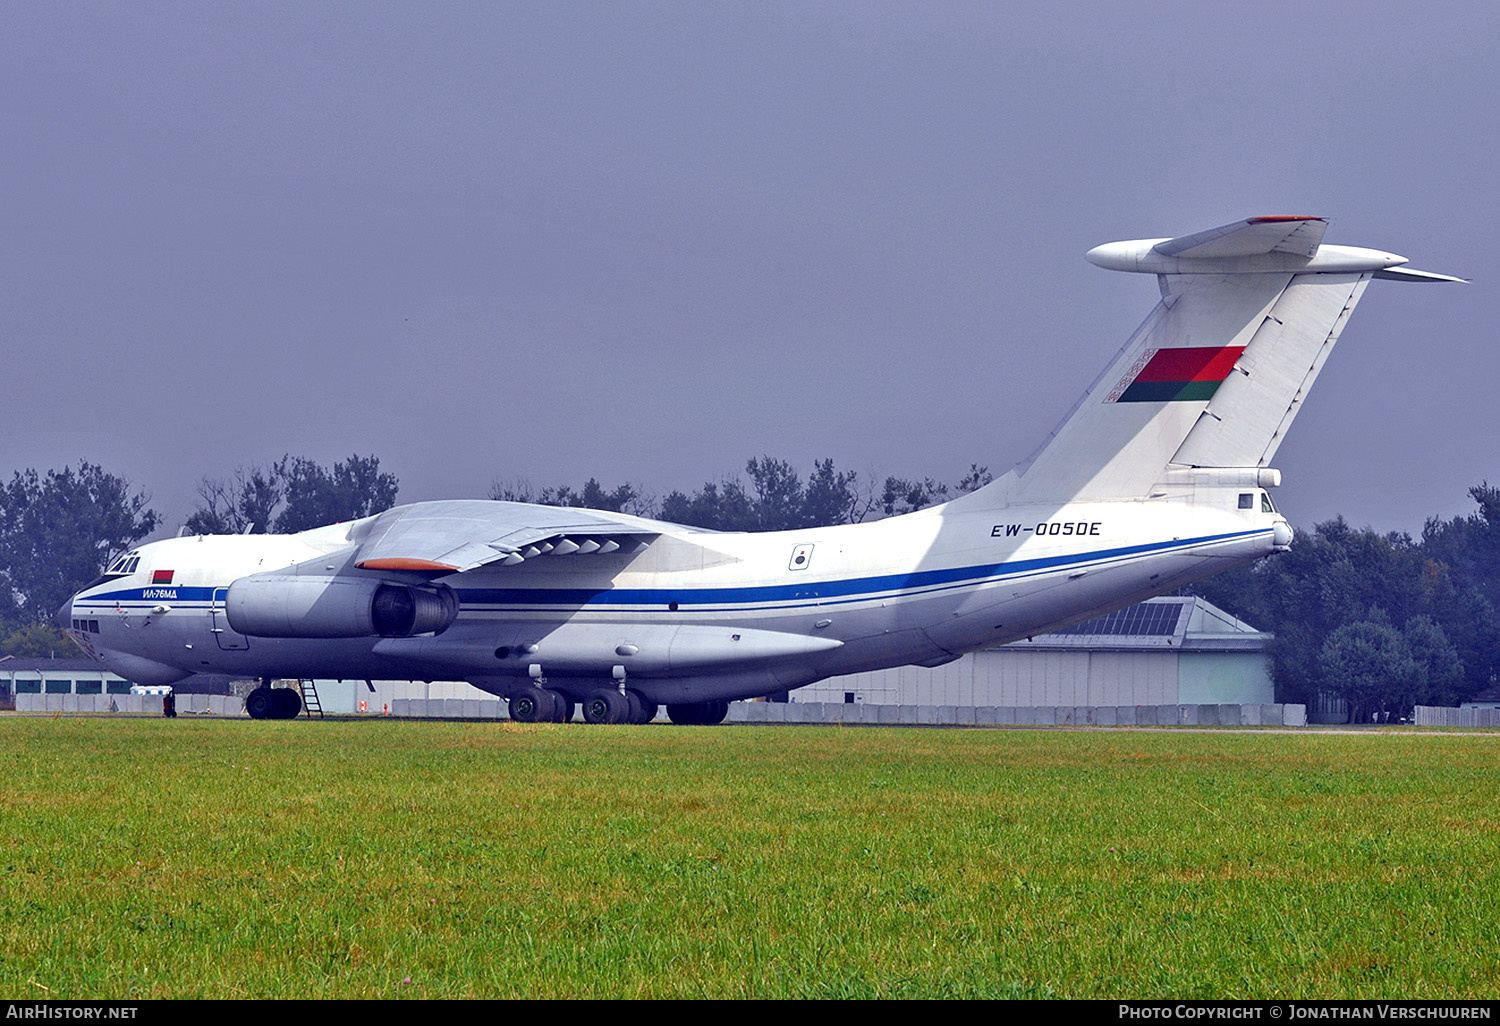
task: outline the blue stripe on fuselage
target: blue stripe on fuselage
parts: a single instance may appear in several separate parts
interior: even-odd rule
[[[191,587],[164,585],[155,585],[87,595],[74,600],[85,603],[106,602],[140,602],[144,601],[161,602],[210,602],[214,592],[225,587]]]
[[[673,601],[681,605],[737,605],[836,600],[851,601],[886,593],[972,584],[1004,576],[1026,576],[1050,569],[1255,536],[1269,531],[1246,531],[1171,542],[1158,542],[1070,555],[870,577],[797,584],[714,588],[646,589],[458,588],[461,601],[466,604],[515,605],[661,605]]]
[[[861,578],[839,579],[810,583],[710,588],[456,588],[465,605],[588,606],[643,606],[668,604],[711,606],[862,600],[887,593],[924,589],[935,590],[974,584],[1002,577],[1020,577],[1076,565],[1270,534],[1269,530],[1254,530],[1163,542],[1155,542],[1082,553]],[[162,601],[163,586],[116,590],[77,599],[80,606]],[[218,587],[176,587],[175,603],[210,603]]]

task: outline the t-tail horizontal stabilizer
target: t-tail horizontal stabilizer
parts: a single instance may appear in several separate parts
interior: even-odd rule
[[[1389,252],[1323,244],[1326,219],[1300,216],[1257,217],[1181,237],[1115,242],[1092,249],[1086,257],[1101,268],[1158,274],[1162,300],[1065,419],[1031,458],[987,487],[956,501],[978,507],[1017,503],[1145,497],[1172,471],[1195,468],[1262,468],[1268,465],[1371,278],[1405,281],[1463,281],[1458,278],[1405,268],[1406,258]]]
[[[1086,253],[1086,260],[1106,269],[1166,275],[1365,272],[1398,280],[1459,281],[1463,279],[1417,271],[1387,272],[1408,262],[1407,258],[1385,251],[1320,244],[1328,222],[1323,218],[1281,215],[1250,219],[1177,238],[1125,241],[1101,245]]]

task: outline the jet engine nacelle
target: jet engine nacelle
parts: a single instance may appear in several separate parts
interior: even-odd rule
[[[446,585],[409,586],[371,578],[315,577],[270,574],[244,577],[232,582],[225,599],[225,612],[230,626],[238,633],[253,637],[304,638],[406,637],[424,634],[441,634],[455,621],[459,606],[457,595]]]

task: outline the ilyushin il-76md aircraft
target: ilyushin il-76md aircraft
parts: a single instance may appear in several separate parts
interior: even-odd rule
[[[295,715],[268,685],[273,678],[464,680],[509,700],[511,718],[524,721],[570,720],[579,702],[589,722],[647,722],[665,705],[673,722],[719,723],[730,702],[790,690],[830,676],[907,664],[937,666],[975,650],[1057,629],[1286,549],[1294,533],[1269,496],[1281,477],[1270,463],[1371,278],[1423,282],[1461,280],[1405,268],[1406,258],[1381,251],[1322,244],[1327,221],[1313,217],[1257,217],[1183,237],[1111,243],[1086,254],[1099,267],[1157,275],[1162,300],[1034,455],[992,483],[941,505],[871,523],[771,533],[720,533],[610,512],[488,501],[432,501],[400,506],[371,517],[289,535],[191,536],[147,544],[124,554],[58,613],[62,624],[107,668],[138,683],[165,684],[199,671],[262,678],[246,702],[252,717]]]

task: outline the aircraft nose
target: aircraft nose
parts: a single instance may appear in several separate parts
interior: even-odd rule
[[[54,616],[54,620],[62,630],[69,630],[72,626],[72,619],[71,615],[73,599],[71,597],[59,607]]]
[[[1273,546],[1279,550],[1284,550],[1290,547],[1295,534],[1289,523],[1284,520],[1278,520],[1273,525]]]

